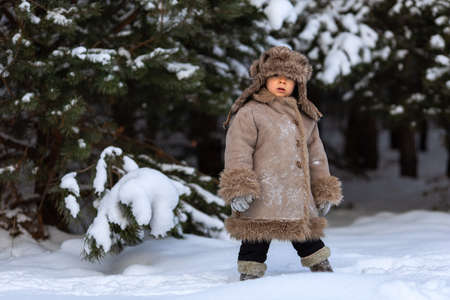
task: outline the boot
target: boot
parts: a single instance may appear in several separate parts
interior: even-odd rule
[[[310,267],[310,270],[313,272],[333,272],[333,270],[328,260],[329,259],[325,259],[325,260]]]
[[[251,279],[256,279],[260,277],[257,276],[249,274],[241,273],[240,276],[240,281],[243,281]]]
[[[306,267],[309,267],[312,272],[333,272],[332,268],[328,260],[328,257],[330,257],[330,250],[329,248],[325,246],[312,254],[308,256],[304,257],[301,258],[302,265]]]
[[[240,274],[241,272],[240,279],[241,281],[263,277],[267,267],[265,263],[261,263],[253,261],[238,261],[238,270]]]

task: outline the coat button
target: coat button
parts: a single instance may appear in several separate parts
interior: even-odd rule
[[[296,126],[300,125],[299,124],[298,120],[296,119],[293,120],[293,121]]]
[[[297,139],[296,142],[296,146],[299,147],[300,147],[301,143],[300,145],[300,140]]]
[[[297,166],[300,168],[302,168],[302,164],[299,160],[297,161],[296,162]]]

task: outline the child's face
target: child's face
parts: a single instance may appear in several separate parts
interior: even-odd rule
[[[266,81],[266,88],[273,94],[277,96],[286,97],[291,95],[293,91],[295,86],[295,82],[293,80],[281,75],[270,76]]]

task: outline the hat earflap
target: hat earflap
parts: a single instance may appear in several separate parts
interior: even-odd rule
[[[303,111],[312,118],[316,121],[318,121],[323,115],[313,103],[307,98],[307,94],[306,83],[300,81],[297,85],[299,97],[297,101]]]

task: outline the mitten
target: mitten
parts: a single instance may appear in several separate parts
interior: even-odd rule
[[[318,210],[320,216],[324,216],[328,213],[330,209],[332,204],[330,202],[326,202],[319,205]]]
[[[248,195],[246,196],[241,196],[233,198],[231,202],[231,206],[232,210],[239,212],[243,212],[247,210],[252,202],[253,202],[253,197],[252,195]]]

